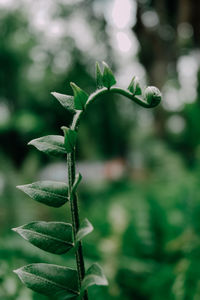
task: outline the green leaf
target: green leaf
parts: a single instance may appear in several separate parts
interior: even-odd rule
[[[82,294],[89,286],[97,285],[102,286],[107,286],[108,284],[108,282],[104,274],[102,268],[98,265],[100,264],[94,263],[87,271],[85,276],[82,282],[82,286],[81,290]]]
[[[78,231],[76,235],[76,241],[80,241],[81,240],[87,235],[91,232],[93,231],[93,227],[91,223],[88,221],[89,220],[85,218],[81,223]]]
[[[102,79],[104,87],[107,87],[108,89],[115,84],[116,84],[116,81],[114,76],[111,70],[108,65],[104,62],[103,61],[104,69],[103,75]]]
[[[88,98],[89,97],[87,93],[78,87],[75,83],[71,82],[70,84],[73,90],[74,96],[74,106],[76,110],[84,110],[86,102],[87,102]]]
[[[142,93],[141,87],[140,86],[138,78],[134,76],[131,81],[128,87],[128,90],[135,95],[141,95]]]
[[[18,186],[16,187],[21,190],[28,195],[33,199],[37,201],[53,207],[59,207],[65,204],[68,200],[68,187],[65,183],[52,181],[39,181],[31,184],[30,184]]]
[[[78,282],[77,271],[70,268],[63,267],[55,265],[49,264],[41,263],[39,264],[31,264],[18,269],[14,271],[18,276],[23,283],[29,288],[36,292],[49,296],[53,299],[64,300],[75,299],[79,296]]]
[[[74,103],[74,98],[72,96],[58,93],[56,92],[52,92],[51,94],[57,99],[64,108],[71,112],[75,112]]]
[[[56,254],[62,254],[67,252],[73,247],[72,232],[72,225],[67,223],[59,222],[49,222],[39,221],[37,222],[32,222],[16,228],[13,228],[13,232],[14,230],[26,240],[37,247],[45,251]]]
[[[81,174],[79,173],[77,174],[76,174],[74,183],[72,189],[72,193],[76,192],[76,190],[82,178]]]
[[[96,62],[96,78],[97,88],[100,89],[103,87],[103,75],[102,75],[100,67],[98,62]]]
[[[36,147],[39,150],[43,152],[48,154],[55,155],[65,154],[66,152],[64,145],[64,138],[63,136],[55,135],[49,135],[47,136],[46,136],[32,140],[28,143],[28,145],[32,145]]]
[[[76,144],[77,136],[77,132],[75,130],[71,130],[71,129],[65,126],[62,126],[61,128],[64,132],[64,143],[65,149],[67,153],[71,153],[73,151]]]

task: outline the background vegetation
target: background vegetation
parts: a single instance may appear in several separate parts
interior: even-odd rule
[[[36,203],[15,189],[15,185],[28,183],[41,179],[66,180],[66,163],[57,159],[49,158],[26,145],[29,140],[47,134],[60,134],[60,126],[70,122],[69,117],[50,94],[51,91],[71,94],[69,82],[73,81],[89,92],[94,91],[94,62],[105,60],[114,70],[119,83],[126,88],[134,74],[139,77],[143,85],[153,84],[163,91],[163,104],[153,110],[146,110],[122,98],[106,98],[93,104],[84,119],[80,131],[78,153],[79,167],[84,179],[80,189],[80,202],[82,217],[87,216],[96,229],[84,242],[84,251],[88,262],[98,261],[103,267],[110,283],[108,288],[90,288],[91,299],[156,300],[200,300],[200,128],[199,124],[200,108],[200,14],[200,2],[196,0],[78,0],[37,0],[0,0],[0,142],[0,300],[39,300],[44,298],[25,289],[11,270],[28,263],[44,261],[72,266],[74,261],[68,255],[59,257],[47,254],[31,246],[9,229],[34,220],[71,220],[68,208],[55,210]]]

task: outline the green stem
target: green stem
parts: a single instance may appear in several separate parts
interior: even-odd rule
[[[73,123],[72,121],[71,129],[77,131],[80,121],[82,115],[85,111],[88,105],[100,97],[107,94],[112,94],[114,93],[122,95],[130,99],[138,104],[143,107],[147,108],[151,108],[156,106],[159,103],[157,102],[148,103],[141,98],[132,94],[132,93],[127,90],[122,89],[118,87],[108,88],[103,88],[98,90],[90,95],[86,103],[84,111],[77,110],[73,118]],[[76,239],[76,235],[79,228],[79,219],[78,206],[77,195],[72,192],[72,188],[75,178],[75,148],[74,151],[67,156],[68,162],[68,167],[69,189],[69,195],[71,195],[70,200],[71,207],[72,221],[74,240]],[[76,258],[78,274],[79,282],[80,287],[85,274],[84,260],[83,255],[81,242],[78,243],[76,250]],[[84,300],[88,300],[88,295],[86,291],[83,297]]]
[[[158,104],[150,104],[145,101],[140,97],[134,95],[130,92],[121,88],[117,87],[112,87],[108,89],[107,88],[103,88],[98,90],[92,94],[90,96],[87,101],[86,106],[92,102],[97,98],[103,95],[111,93],[109,94],[112,94],[113,93],[122,95],[126,97],[135,102],[141,106],[147,108],[151,108],[157,105]]]
[[[104,95],[109,94],[119,94],[128,98],[141,106],[145,108],[152,108],[157,106],[159,102],[156,102],[148,103],[145,101],[140,97],[134,95],[130,92],[121,88],[117,87],[114,87],[109,89],[105,88],[100,89],[90,95],[86,103],[85,108],[86,109],[89,104],[93,102],[98,98],[99,98]],[[77,130],[80,120],[81,116],[84,112],[85,110],[82,111],[78,110],[74,116],[73,121],[70,129]]]
[[[72,193],[72,188],[75,178],[75,174],[76,170],[75,165],[75,150],[71,153],[67,154],[68,172],[68,184],[70,199],[70,203],[72,219],[72,225],[73,231],[74,241],[76,241],[76,235],[79,229],[79,218],[78,199],[76,193]],[[81,283],[85,275],[85,270],[83,254],[81,241],[79,241],[75,249],[75,253],[77,266],[78,277],[79,283],[79,287],[81,287]],[[83,298],[84,300],[88,300],[88,295],[87,290],[84,294]]]

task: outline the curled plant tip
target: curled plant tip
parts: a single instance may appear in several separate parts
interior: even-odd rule
[[[145,93],[144,95],[145,99],[150,106],[151,104],[151,107],[157,106],[160,102],[162,97],[161,93],[159,89],[153,86],[150,86],[146,88]]]
[[[137,95],[141,95],[142,93],[142,92],[139,82],[138,77],[134,76],[130,83],[128,87],[128,89],[132,94]]]

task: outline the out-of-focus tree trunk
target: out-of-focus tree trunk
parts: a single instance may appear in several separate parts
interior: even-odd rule
[[[155,85],[161,89],[167,80],[171,75],[176,76],[176,64],[182,50],[179,46],[179,37],[177,31],[178,25],[182,23],[189,23],[193,29],[192,46],[198,47],[200,43],[200,20],[199,16],[200,6],[200,1],[196,0],[181,0],[177,1],[169,0],[157,0],[148,3],[137,0],[138,7],[137,10],[137,22],[133,29],[136,34],[141,46],[139,54],[139,59],[146,69],[149,84]],[[161,106],[155,111],[155,125],[157,133],[160,137],[165,137],[165,127],[166,113]],[[143,13],[152,10],[158,15],[159,23],[156,27],[146,27],[142,20],[144,17]]]

